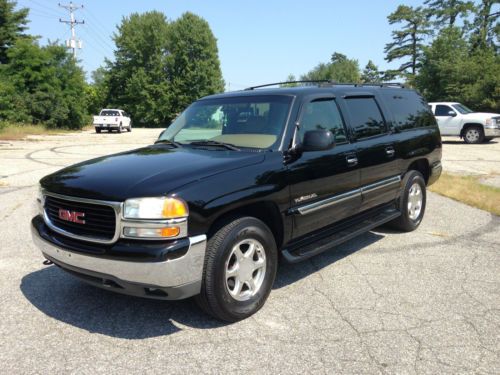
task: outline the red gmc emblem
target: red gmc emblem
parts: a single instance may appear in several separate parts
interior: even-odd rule
[[[85,213],[81,212],[71,211],[60,208],[58,214],[59,218],[66,221],[73,222],[79,224],[85,224],[85,219],[84,221]]]

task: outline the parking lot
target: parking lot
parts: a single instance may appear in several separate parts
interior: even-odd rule
[[[247,320],[234,324],[224,324],[203,315],[191,300],[174,302],[147,300],[115,294],[85,285],[53,266],[42,266],[43,257],[31,242],[29,223],[35,212],[36,182],[45,175],[67,165],[98,156],[130,149],[152,143],[161,130],[134,129],[132,133],[98,135],[92,131],[56,136],[32,137],[29,141],[0,141],[0,333],[0,374],[33,373],[164,373],[302,373],[493,374],[500,374],[500,218],[429,192],[425,219],[417,232],[402,234],[380,228],[301,264],[281,265],[273,291],[262,311]],[[483,145],[466,145],[454,138],[446,139],[443,152],[445,170],[458,173],[500,174],[500,140]]]

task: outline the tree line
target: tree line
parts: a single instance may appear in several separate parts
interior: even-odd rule
[[[337,82],[370,83],[379,83],[402,79],[408,85],[416,88],[430,101],[459,101],[477,110],[500,112],[500,58],[498,54],[500,34],[499,13],[493,8],[500,3],[496,0],[467,1],[463,0],[425,0],[422,6],[413,7],[405,5],[401,5],[387,17],[388,23],[398,27],[391,33],[392,40],[386,44],[384,51],[386,62],[399,62],[399,67],[382,72],[371,59],[361,71],[358,61],[338,52],[333,53],[329,62],[319,64],[308,72],[300,76],[300,80],[331,80]],[[287,81],[295,81],[295,76],[289,75]]]
[[[91,74],[92,82],[88,84],[83,70],[79,64],[58,40],[42,46],[38,37],[27,33],[29,9],[17,7],[15,0],[0,0],[0,121],[40,124],[50,127],[80,128],[91,121],[90,114],[95,114],[103,107],[119,107],[130,113],[135,126],[167,126],[174,117],[193,101],[203,96],[222,91],[224,86],[218,54],[217,43],[208,23],[202,18],[189,12],[174,20],[169,20],[162,12],[135,13],[123,18],[112,37],[115,45],[114,57]],[[420,7],[401,5],[387,17],[389,24],[397,26],[384,50],[386,62],[399,64],[398,68],[381,71],[371,59],[361,71],[358,61],[338,52],[332,54],[330,61],[320,64],[301,76],[301,80],[331,80],[339,82],[383,82],[402,79],[409,85],[421,91],[428,100],[452,100],[462,102],[477,110],[500,111],[500,58],[498,53],[500,29],[497,7],[499,0],[425,0]],[[288,80],[293,81],[295,77],[289,75]]]
[[[41,124],[54,128],[80,128],[92,121],[90,114],[96,114],[103,107],[121,108],[130,113],[135,126],[167,126],[175,116],[193,101],[203,96],[222,91],[224,87],[218,54],[217,42],[207,22],[199,16],[188,12],[175,20],[168,20],[163,13],[154,11],[124,17],[113,36],[115,47],[113,60],[106,60],[105,65],[92,73],[92,83],[86,82],[84,72],[80,65],[58,40],[41,47],[37,36],[27,34],[29,8],[18,9],[15,0],[0,0],[0,121],[20,123]]]

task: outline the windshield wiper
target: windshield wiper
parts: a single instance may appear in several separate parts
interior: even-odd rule
[[[166,139],[161,139],[163,140],[158,140],[153,143],[156,144],[166,144],[174,146],[176,148],[181,147],[181,144],[177,142]]]
[[[188,144],[198,146],[215,146],[224,147],[230,150],[239,151],[240,151],[240,149],[234,145],[229,143],[222,142],[211,140],[194,140],[196,141],[192,141]]]

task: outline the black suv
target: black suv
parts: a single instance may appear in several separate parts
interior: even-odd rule
[[[206,97],[192,104],[162,133],[154,145],[73,165],[43,178],[38,199],[40,213],[32,221],[33,238],[47,260],[87,282],[106,289],[137,296],[164,299],[180,299],[194,296],[205,311],[222,320],[235,321],[248,317],[262,307],[272,288],[280,257],[287,262],[299,262],[385,223],[404,231],[416,230],[423,218],[426,202],[426,187],[437,180],[441,172],[441,140],[436,122],[425,101],[416,92],[397,85],[355,85],[316,84],[302,87],[251,89]]]

